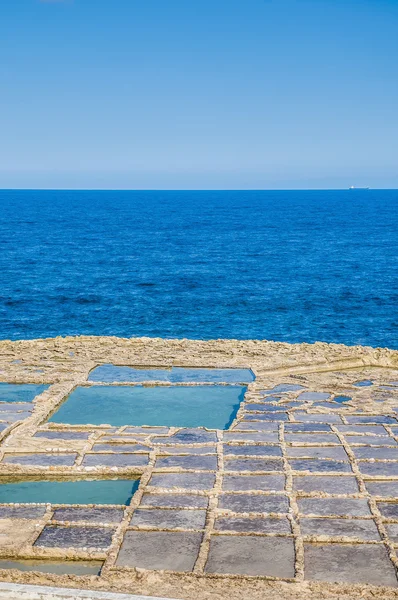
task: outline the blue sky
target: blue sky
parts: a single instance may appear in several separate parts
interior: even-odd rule
[[[0,1],[0,187],[152,189],[344,188],[350,185],[398,188],[398,0],[4,0]]]

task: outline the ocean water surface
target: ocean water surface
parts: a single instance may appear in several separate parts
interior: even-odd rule
[[[19,191],[1,190],[0,195],[0,336],[3,340],[80,334],[209,338],[253,338],[295,342],[325,341],[398,348],[398,191],[177,191]]]

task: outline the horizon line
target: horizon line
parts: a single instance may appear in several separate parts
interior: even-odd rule
[[[44,188],[30,188],[26,187],[20,188],[0,188],[0,192],[7,191],[101,191],[122,192],[126,191],[135,192],[223,192],[227,191],[250,192],[285,191],[349,191],[350,189],[353,191],[398,191],[398,188],[384,188],[358,187],[353,188],[347,187],[325,188],[327,187],[313,188],[70,188],[66,187]]]

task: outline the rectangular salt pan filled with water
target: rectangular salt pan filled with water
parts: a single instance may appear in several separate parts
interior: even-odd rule
[[[99,575],[103,564],[103,561],[54,561],[42,559],[21,560],[1,559],[0,562],[0,569],[16,569],[22,571],[29,572],[33,571],[51,574],[66,575],[70,574],[79,575]]]
[[[77,387],[49,420],[56,423],[77,424],[91,424],[96,425],[107,424],[115,426],[136,425],[191,427],[205,427],[215,429],[225,429],[229,427],[236,414],[243,399],[246,388],[245,386],[163,386],[155,387],[105,386]]]
[[[48,389],[49,385],[25,384],[12,384],[8,383],[0,382],[0,402],[32,402],[34,398],[43,392]]]
[[[43,480],[35,478],[17,479],[9,479],[0,480],[0,503],[40,503],[63,504],[105,504],[128,505],[139,484],[139,480],[129,479],[73,479],[64,478]]]
[[[251,383],[255,378],[253,373],[250,369],[230,368],[223,369],[211,368],[197,368],[173,367],[169,369],[151,368],[144,369],[109,364],[99,366],[92,371],[89,376],[89,381],[100,382],[129,382],[162,381],[172,383],[192,382],[193,383],[201,382],[218,383]]]

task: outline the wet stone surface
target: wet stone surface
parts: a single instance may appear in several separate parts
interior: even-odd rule
[[[11,518],[20,519],[36,519],[41,517],[45,514],[46,510],[46,506],[37,506],[39,507],[31,506],[0,506],[0,519],[7,519]]]
[[[199,530],[204,528],[206,517],[206,510],[186,509],[136,509],[130,523],[131,526],[139,528],[166,529],[174,529],[178,528]]]
[[[116,523],[120,522],[123,516],[123,510],[114,508],[99,508],[95,507],[85,508],[79,508],[75,507],[67,508],[62,507],[55,510],[52,520],[59,521],[72,522],[83,521],[95,523]]]
[[[150,447],[140,444],[117,444],[95,444],[92,449],[93,452],[112,452],[116,453],[131,452],[144,452],[148,453],[151,449]]]
[[[220,517],[216,519],[215,528],[218,531],[229,531],[251,533],[284,534],[291,534],[291,529],[290,524],[287,518],[256,518],[234,517]]]
[[[367,462],[359,461],[358,464],[360,471],[365,475],[378,477],[398,477],[398,462]]]
[[[116,563],[117,566],[137,567],[141,568],[161,570],[165,569],[180,572],[189,572],[193,570],[199,551],[202,535],[201,533],[193,532],[137,531],[127,531],[124,537],[122,545]]]
[[[366,488],[368,492],[375,496],[390,498],[398,498],[398,480],[396,481],[365,481]]]
[[[326,536],[338,538],[344,537],[358,539],[364,541],[380,541],[380,536],[374,520],[357,519],[307,518],[302,518],[300,521],[301,531],[304,536]]]
[[[268,495],[230,494],[226,493],[219,497],[219,508],[232,511],[238,513],[248,513],[252,512],[261,513],[287,513],[289,508],[289,503],[287,497],[275,495]]]
[[[264,472],[283,471],[283,461],[280,459],[258,459],[254,458],[240,459],[226,458],[224,462],[224,467],[225,471],[254,472]]]
[[[303,514],[313,514],[323,516],[330,515],[359,517],[364,516],[370,517],[371,514],[368,503],[366,499],[354,499],[348,498],[344,499],[340,498],[301,498],[297,501],[299,509],[299,512]]]
[[[340,444],[339,438],[335,434],[329,433],[285,433],[285,441],[289,444],[304,444],[308,445],[325,444]]]
[[[349,460],[347,454],[342,446],[312,446],[304,447],[294,446],[287,449],[288,456],[293,457],[325,458],[332,459],[347,461]]]
[[[140,507],[144,506],[172,508],[178,507],[199,508],[207,508],[208,504],[208,498],[203,495],[193,494],[189,495],[185,494],[153,494],[145,493],[142,498]]]
[[[46,526],[35,543],[35,546],[41,547],[58,548],[81,548],[85,547],[96,548],[106,548],[110,546],[113,534],[115,530],[111,528],[87,527],[83,526],[77,527],[51,526]]]
[[[209,573],[216,573],[279,577],[288,579],[294,577],[294,562],[295,558],[293,540],[289,538],[278,538],[277,544],[273,537],[244,536],[228,536],[218,535],[212,537],[210,543],[210,549],[205,571]]]
[[[155,466],[156,469],[163,468],[171,468],[175,467],[179,468],[197,470],[217,470],[217,458],[212,456],[196,456],[192,455],[190,456],[173,456],[161,457],[157,459]]]
[[[229,444],[223,446],[224,454],[225,456],[230,455],[236,455],[240,456],[244,455],[253,456],[257,455],[260,456],[282,456],[282,452],[280,446],[262,445],[241,445],[233,445]]]
[[[299,471],[320,472],[336,472],[347,473],[352,472],[351,465],[345,462],[339,462],[331,460],[313,459],[289,459],[289,462],[293,470]]]
[[[358,484],[355,477],[351,476],[344,477],[324,476],[295,476],[293,479],[293,487],[296,491],[305,493],[320,492],[331,494],[355,494],[359,492]]]
[[[141,467],[147,465],[148,461],[148,454],[102,454],[98,453],[96,454],[86,454],[82,464],[84,466],[106,466],[127,467],[134,466]]]
[[[33,436],[39,438],[66,440],[83,440],[88,439],[90,433],[88,432],[59,431],[58,431],[39,431]]]
[[[225,442],[265,442],[272,442],[277,443],[279,440],[279,436],[277,432],[249,432],[245,433],[239,432],[225,432],[223,438]]]
[[[244,491],[251,490],[274,491],[283,491],[285,484],[285,477],[281,475],[225,475],[223,479],[223,490],[228,491]]]
[[[170,436],[166,439],[163,437],[154,437],[152,441],[155,444],[173,444],[171,443],[180,444],[203,443],[213,442],[213,443],[217,441],[216,433],[210,432],[204,430],[196,429],[185,429],[178,432]]]
[[[361,582],[375,585],[398,586],[394,568],[388,556],[386,549],[382,545],[368,544],[355,545],[347,544],[304,544],[305,579],[310,579],[329,582],[356,583]]]
[[[151,478],[149,484],[151,486],[159,488],[173,488],[197,490],[208,490],[214,487],[215,475],[210,473],[196,474],[198,473],[166,473],[164,474],[154,474]]]
[[[16,464],[36,466],[72,466],[74,463],[77,456],[76,454],[48,454],[39,453],[35,454],[25,454],[13,455],[9,454],[5,455],[3,462],[10,464]]]
[[[377,504],[383,518],[388,519],[398,520],[398,503],[386,502],[379,502]]]

